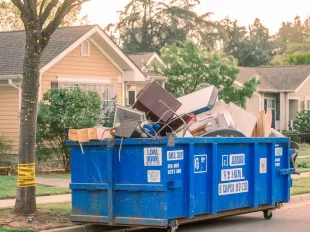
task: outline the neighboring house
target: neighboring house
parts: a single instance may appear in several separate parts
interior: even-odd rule
[[[133,62],[141,69],[146,76],[146,81],[150,81],[154,80],[160,84],[165,88],[165,84],[167,81],[167,77],[164,76],[158,73],[154,72],[154,66],[158,65],[163,64],[162,60],[156,52],[149,52],[145,53],[129,54],[128,55]],[[128,92],[128,104],[131,105],[135,102],[136,98],[136,97],[139,92],[145,85],[146,84],[142,82],[138,83],[137,82],[135,83],[128,83],[127,87],[128,87],[127,91],[125,92]]]
[[[105,106],[112,102],[116,96],[118,104],[124,105],[128,96],[126,90],[128,85],[143,86],[152,78],[152,75],[148,76],[148,69],[143,71],[107,36],[99,26],[94,25],[90,26],[84,26],[60,28],[53,34],[49,43],[44,51],[40,66],[40,100],[43,94],[52,88],[66,88],[79,87],[86,90],[94,90],[99,93]],[[3,135],[13,140],[14,149],[11,153],[18,153],[19,123],[19,118],[20,100],[21,92],[20,88],[23,75],[23,66],[25,39],[25,31],[16,31],[14,32],[4,32],[0,33],[0,135]]]
[[[254,94],[251,99],[247,100],[246,105],[246,110],[256,113],[261,110],[271,109],[273,117],[272,127],[280,131],[289,129],[297,115],[302,110],[310,110],[310,65],[302,65],[300,66],[271,67],[253,68],[239,67],[240,71],[237,78],[237,84],[241,84],[248,80],[254,75],[258,76],[261,83],[257,90]]]

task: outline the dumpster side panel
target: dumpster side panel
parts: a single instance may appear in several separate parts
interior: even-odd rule
[[[166,187],[164,179],[163,164],[163,156],[164,150],[162,146],[151,145],[147,146],[127,145],[129,146],[122,146],[121,151],[119,146],[114,148],[114,157],[117,157],[114,164],[116,175],[116,180],[114,188],[116,192],[115,196],[116,208],[115,213],[117,217],[121,217],[125,220],[130,221],[130,218],[149,218],[156,219],[165,218],[166,202],[165,195]]]
[[[84,154],[82,154],[80,147],[71,147],[71,168],[72,172],[71,181],[70,187],[72,191],[72,214],[75,215],[99,216],[106,217],[108,216],[108,199],[107,192],[108,186],[106,176],[107,178],[107,150],[99,146],[93,147],[84,146],[83,148]]]
[[[231,210],[232,209],[241,208],[250,206],[251,194],[251,187],[253,176],[251,174],[253,159],[253,144],[245,143],[246,144],[239,143],[227,144],[218,144],[217,155],[220,158],[217,160],[218,170],[217,175],[218,183],[217,200],[218,204],[217,211]]]

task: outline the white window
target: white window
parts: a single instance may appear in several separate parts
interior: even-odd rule
[[[310,110],[310,97],[305,97],[304,108],[306,110]]]
[[[89,40],[87,40],[81,43],[81,56],[90,56],[90,44]]]
[[[101,110],[103,119],[105,117],[107,112],[113,109],[115,105],[115,100],[116,95],[114,85],[102,83],[98,82],[98,83],[91,81],[89,82],[91,83],[75,82],[76,81],[68,82],[67,81],[63,82],[59,81],[58,83],[58,87],[61,88],[68,88],[70,89],[75,88],[79,88],[84,91],[93,91],[97,92],[100,96],[102,100]]]

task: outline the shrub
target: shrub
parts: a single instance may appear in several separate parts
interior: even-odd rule
[[[310,168],[310,164],[304,160],[299,163],[297,165],[298,168]]]
[[[101,100],[99,94],[95,92],[84,92],[77,88],[73,89],[53,89],[44,94],[43,100],[39,105],[37,135],[37,154],[38,160],[46,160],[50,158],[54,155],[56,155],[63,160],[63,165],[68,172],[70,168],[70,151],[66,144],[65,128],[73,128],[77,129],[93,127],[101,124],[100,113]]]
[[[4,136],[5,135],[0,135],[0,155],[8,154],[12,149],[13,145],[12,147],[12,141]]]

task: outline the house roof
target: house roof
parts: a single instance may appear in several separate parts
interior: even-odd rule
[[[129,54],[128,55],[129,57],[140,69],[144,67],[155,54],[156,56],[156,52],[147,52],[143,53]]]
[[[25,50],[25,31],[14,31],[10,32],[0,32],[0,75],[19,75],[23,73],[23,62]],[[41,68],[57,57],[59,55],[66,49],[93,28],[97,25],[90,25],[88,26],[84,26],[66,27],[57,29],[52,35],[48,45],[45,49],[42,56],[40,66]]]
[[[261,84],[258,88],[258,91],[273,91],[275,92],[280,91],[285,92],[296,91],[310,75],[310,65],[301,65],[297,66],[290,66],[268,67],[256,67],[252,68],[248,67],[239,67],[240,72],[237,77],[237,81],[243,83],[248,80],[254,75],[258,76]]]

